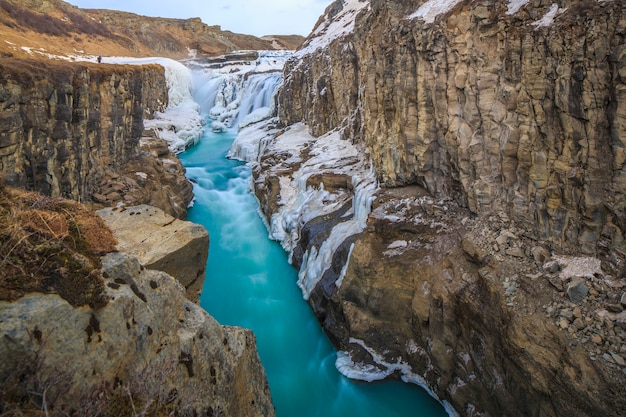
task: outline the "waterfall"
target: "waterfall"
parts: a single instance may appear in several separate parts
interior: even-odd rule
[[[271,117],[274,112],[274,96],[278,86],[282,80],[282,67],[290,54],[282,51],[261,51],[257,60],[253,62],[217,66],[213,63],[199,64],[194,65],[194,82],[200,87],[195,90],[194,97],[199,104],[202,114],[211,120],[211,127],[214,132],[221,132],[234,127],[238,129]]]
[[[282,81],[281,68],[287,57],[261,54],[256,62],[225,65],[195,64],[192,71],[195,84],[194,97],[199,104],[199,111],[212,125],[198,145],[182,156],[188,175],[194,179],[197,203],[190,211],[190,219],[205,224],[214,238],[207,268],[207,279],[201,300],[203,306],[221,322],[230,325],[239,325],[253,329],[257,337],[259,352],[265,366],[279,416],[357,415],[365,417],[416,415],[443,416],[438,404],[424,393],[396,381],[377,385],[352,384],[339,373],[356,379],[371,380],[399,371],[404,380],[416,384],[424,382],[403,364],[379,364],[378,371],[354,362],[347,352],[336,353],[324,335],[310,308],[303,301],[331,266],[333,255],[346,239],[364,230],[375,192],[378,186],[367,152],[343,138],[339,129],[315,139],[306,125],[299,123],[277,132],[274,104],[275,91]],[[279,161],[264,174],[277,176],[280,185],[279,208],[267,225],[271,239],[281,242],[282,248],[270,241],[258,215],[258,202],[247,188],[252,171],[233,158],[255,165],[264,151],[271,155],[280,155]],[[340,216],[324,242],[306,252],[298,277],[285,258],[285,251],[291,255],[298,242],[301,228],[307,222],[323,215]],[[332,190],[308,185],[310,177],[321,175],[337,175],[352,180],[345,187]],[[341,286],[346,270],[345,266],[336,281],[337,287]],[[225,173],[221,165],[234,167]],[[227,146],[229,159],[223,158]],[[297,280],[299,288],[292,284]]]

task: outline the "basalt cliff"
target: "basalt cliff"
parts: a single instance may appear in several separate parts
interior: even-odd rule
[[[300,270],[300,285],[331,339],[342,352],[337,365],[347,374],[367,379],[396,376],[423,386],[443,401],[451,413],[468,416],[620,416],[626,414],[626,315],[624,159],[626,104],[626,15],[622,1],[466,1],[383,1],[335,0],[285,70],[285,80],[277,99],[280,124],[274,137],[266,140],[254,169],[256,191],[273,233],[292,252],[292,261]],[[297,187],[305,196],[287,216],[285,210]],[[297,140],[294,132],[308,129],[310,140]],[[351,220],[357,226],[358,233],[344,234]],[[364,208],[371,210],[361,223],[357,220]]]

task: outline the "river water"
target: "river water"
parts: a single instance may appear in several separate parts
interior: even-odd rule
[[[205,284],[200,301],[202,306],[222,324],[240,326],[252,329],[256,336],[259,353],[267,374],[278,417],[331,417],[335,416],[384,417],[401,416],[424,417],[442,417],[447,415],[440,404],[417,386],[396,382],[367,383],[350,381],[335,369],[336,353],[304,299],[297,285],[298,274],[288,262],[287,255],[279,244],[269,239],[267,230],[259,215],[258,203],[250,188],[250,169],[243,163],[225,158],[235,136],[233,129],[217,134],[208,129],[196,145],[179,156],[186,168],[188,177],[194,181],[195,203],[189,212],[188,220],[205,225],[211,237]]]

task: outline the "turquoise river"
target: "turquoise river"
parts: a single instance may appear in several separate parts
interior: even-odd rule
[[[278,417],[390,417],[394,416],[435,417],[447,416],[441,405],[417,386],[397,382],[367,383],[350,381],[335,369],[336,353],[297,287],[297,273],[288,262],[287,255],[279,244],[269,239],[267,229],[258,213],[258,203],[250,188],[250,169],[243,163],[227,159],[226,155],[235,136],[234,132],[212,133],[209,128],[197,145],[180,155],[189,177],[194,181],[195,202],[187,219],[205,225],[211,237],[205,284],[200,304],[222,324],[251,328],[256,335],[259,353],[267,374]]]

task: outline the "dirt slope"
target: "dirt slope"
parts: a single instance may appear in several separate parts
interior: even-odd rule
[[[199,18],[181,19],[153,18],[124,12],[90,9],[80,9],[61,0],[0,0],[0,57],[8,57],[101,56],[162,56],[177,59],[220,55],[234,50],[249,49],[294,49],[303,39],[299,36],[271,36],[266,39],[224,31],[218,26],[207,26]]]

